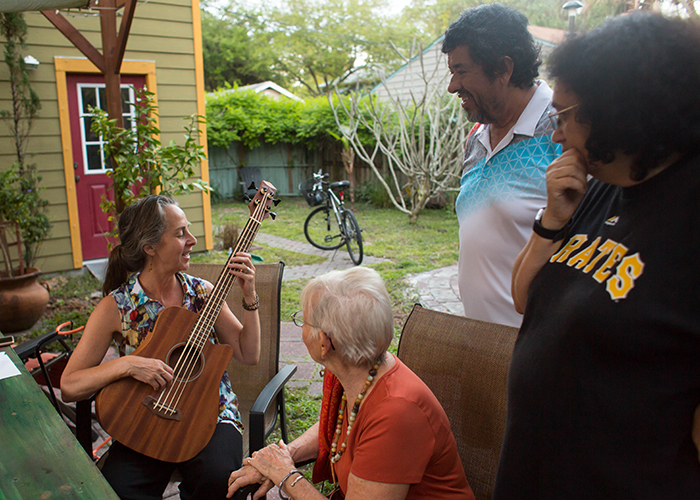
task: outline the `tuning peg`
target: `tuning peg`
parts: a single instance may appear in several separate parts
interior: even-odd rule
[[[257,186],[256,188],[255,182],[251,182],[250,186],[246,189],[250,190],[254,190],[257,191]]]
[[[270,212],[270,217],[273,219],[271,220],[275,220],[277,215],[275,212]]]
[[[246,202],[250,202],[252,199],[246,192],[244,195],[244,199]]]
[[[273,202],[276,207],[282,200],[280,199],[273,199]]]

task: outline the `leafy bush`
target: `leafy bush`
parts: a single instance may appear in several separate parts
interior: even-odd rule
[[[312,148],[319,147],[324,143],[337,141],[332,134],[341,135],[327,97],[318,97],[301,101],[286,99],[276,99],[248,90],[225,89],[208,96],[206,105],[208,145],[227,148],[234,142],[241,142],[250,149],[259,146],[261,142],[272,143],[300,144]],[[367,130],[361,130],[362,141],[372,144],[372,139]]]
[[[19,226],[23,248],[22,262],[17,263],[20,269],[25,265],[31,267],[36,260],[41,243],[49,235],[51,228],[51,224],[45,212],[48,201],[40,197],[40,192],[43,188],[38,187],[41,177],[37,175],[35,165],[25,165],[22,173],[20,162],[14,162],[6,172],[0,172],[0,221],[16,221]],[[9,251],[4,240],[0,244],[5,265],[8,276],[13,276],[13,267]]]
[[[355,200],[361,202],[367,203],[377,208],[391,208],[393,205],[391,200],[388,194],[384,188],[378,186],[374,183],[370,181],[365,181],[355,188]]]

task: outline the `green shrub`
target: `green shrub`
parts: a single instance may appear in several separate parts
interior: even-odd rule
[[[274,144],[278,143],[299,144],[311,148],[316,148],[328,142],[336,142],[333,134],[339,135],[340,131],[336,123],[333,112],[327,97],[318,97],[300,101],[285,99],[276,99],[257,93],[252,90],[240,90],[226,89],[207,96],[206,108],[207,122],[207,139],[209,145],[227,148],[234,142],[241,142],[250,149],[258,146],[263,142]],[[369,131],[363,130],[361,138],[369,144],[373,144]],[[341,120],[347,117],[340,113]]]
[[[383,186],[379,186],[375,183],[371,181],[365,181],[355,188],[355,200],[361,202],[367,203],[377,208],[391,208],[393,205],[389,196]]]

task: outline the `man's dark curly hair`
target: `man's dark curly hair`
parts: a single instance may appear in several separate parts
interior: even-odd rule
[[[518,11],[500,4],[486,4],[465,11],[458,20],[450,25],[445,34],[442,46],[442,52],[447,54],[462,44],[468,47],[470,57],[475,63],[479,64],[490,81],[506,71],[504,59],[507,55],[514,63],[510,83],[522,89],[531,87],[538,74],[538,68],[542,61],[539,57],[539,48],[527,28],[528,22],[526,17]]]
[[[648,176],[648,172],[676,153],[685,154],[698,150],[700,143],[700,26],[690,21],[665,17],[652,13],[634,12],[608,21],[590,32],[568,40],[554,51],[548,62],[548,69],[553,78],[564,84],[580,99],[577,121],[590,124],[590,135],[586,143],[590,161],[610,163],[619,151],[635,158],[631,178],[639,182]]]

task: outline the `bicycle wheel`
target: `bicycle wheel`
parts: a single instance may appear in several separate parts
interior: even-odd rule
[[[333,212],[326,204],[313,210],[308,216],[304,224],[304,234],[311,245],[323,250],[333,250],[341,247],[345,242]]]
[[[345,237],[345,241],[347,245],[347,250],[351,259],[355,265],[360,265],[363,259],[363,243],[361,234],[361,230],[353,213],[347,210],[343,212],[342,218]]]

